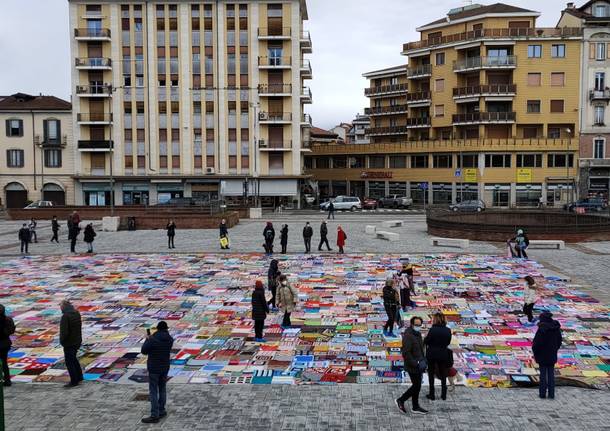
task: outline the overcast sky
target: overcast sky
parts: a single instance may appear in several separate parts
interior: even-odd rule
[[[318,127],[329,128],[343,121],[348,122],[369,103],[362,93],[367,82],[361,75],[368,71],[406,63],[406,58],[400,55],[402,43],[419,39],[415,27],[445,16],[451,8],[462,6],[469,3],[461,0],[308,0],[309,22],[305,24],[311,31],[314,53],[309,55],[315,77],[309,84],[312,90],[314,104],[305,107]],[[51,94],[69,100],[71,92],[69,51],[68,0],[0,0],[0,95],[18,92]],[[506,0],[510,4],[543,12],[538,22],[538,26],[554,26],[567,2],[560,0]],[[495,1],[479,1],[486,5]]]

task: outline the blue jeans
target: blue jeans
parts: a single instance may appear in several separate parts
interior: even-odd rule
[[[151,404],[151,417],[159,418],[161,414],[165,414],[166,412],[165,408],[166,400],[166,389],[167,373],[159,374],[153,374],[149,373],[149,397]]]
[[[540,397],[547,397],[547,388],[548,390],[548,398],[554,398],[555,392],[555,386],[554,365],[548,366],[540,365],[540,378],[539,393]]]

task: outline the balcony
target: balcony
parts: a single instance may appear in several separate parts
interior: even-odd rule
[[[390,85],[368,88],[365,89],[365,96],[369,97],[373,96],[390,95],[394,95],[403,93],[407,93],[408,89],[407,84],[394,84]]]
[[[312,53],[312,43],[310,33],[309,31],[302,31],[300,35],[300,41],[301,49],[303,53]]]
[[[403,45],[403,54],[408,55],[410,52],[448,44],[456,44],[462,42],[467,42],[485,39],[502,39],[506,40],[524,38],[538,38],[542,39],[547,38],[557,38],[582,37],[582,29],[574,27],[565,27],[563,28],[488,28],[459,33],[407,43]]]
[[[74,36],[76,40],[89,41],[111,41],[111,33],[109,29],[99,28],[81,28],[74,30]]]
[[[416,104],[425,105],[429,105],[431,102],[431,92],[427,91],[423,92],[408,93],[407,96],[407,105],[412,105]]]
[[[579,167],[583,168],[610,167],[610,158],[603,159],[601,158],[581,158],[583,157],[579,158]]]
[[[398,135],[405,135],[409,132],[406,126],[390,126],[388,127],[372,127],[368,129],[368,135],[371,136]]]
[[[419,66],[407,68],[407,75],[408,79],[417,79],[426,78],[431,76],[432,67],[431,63]]]
[[[259,140],[258,143],[259,150],[265,152],[289,151],[293,150],[292,149],[292,140]]]
[[[264,97],[287,97],[291,96],[292,92],[292,84],[281,84],[263,84],[259,85],[258,90],[259,92],[259,96]]]
[[[304,127],[312,127],[312,123],[313,124],[311,116],[308,114],[303,114],[301,120],[301,126]]]
[[[312,94],[310,89],[308,88],[310,87],[303,87],[301,90],[301,95],[300,95],[302,103],[308,103],[308,104],[312,103]]]
[[[300,69],[302,77],[306,79],[311,79],[313,75],[312,74],[312,70],[311,65],[309,60],[302,60],[301,63]]]
[[[488,56],[467,58],[463,60],[454,61],[453,66],[453,70],[456,72],[466,72],[483,69],[514,69],[517,65],[517,57],[512,55],[510,56],[494,57],[496,56],[486,57]]]
[[[108,125],[112,123],[112,114],[108,113],[77,113],[77,123],[80,125]]]
[[[280,28],[276,27],[271,28],[258,28],[258,40],[290,40],[292,32],[290,27],[282,27]]]
[[[102,98],[111,97],[112,93],[111,88],[107,85],[98,84],[96,85],[80,85],[76,87],[76,93],[79,97]]]
[[[483,85],[460,87],[453,88],[453,98],[459,101],[459,99],[468,99],[489,96],[491,97],[496,96],[502,96],[513,97],[516,93],[516,84],[490,84],[488,85]]]
[[[75,58],[75,65],[76,69],[81,70],[111,70],[111,59],[107,58]]]
[[[485,124],[497,124],[514,123],[516,120],[516,112],[473,112],[475,113],[453,114],[452,119],[453,125]]]
[[[407,126],[406,124],[407,129],[422,128],[427,128],[431,127],[431,118],[429,117],[415,117],[413,118],[408,118],[407,121]]]
[[[291,57],[258,57],[258,65],[259,69],[290,69],[292,61]]]
[[[264,111],[259,113],[259,124],[290,124],[292,121],[292,114],[290,113],[275,112],[269,113]]]
[[[384,106],[368,108],[365,108],[365,114],[371,116],[379,116],[396,114],[400,114],[408,112],[408,105],[402,104],[403,105]]]
[[[610,89],[598,90],[593,89],[595,90],[590,90],[589,95],[590,102],[591,101],[604,101],[608,102],[610,99]]]
[[[77,144],[79,151],[84,152],[110,152],[113,147],[113,141],[109,140],[79,140]]]

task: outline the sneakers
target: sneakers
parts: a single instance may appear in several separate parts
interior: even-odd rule
[[[398,408],[401,412],[406,414],[407,413],[406,409],[404,405],[399,399],[395,399],[395,403]]]
[[[411,411],[414,414],[424,415],[428,414],[428,410],[426,410],[420,407],[416,408],[412,408]]]
[[[152,417],[153,416],[149,417],[143,418],[141,420],[142,423],[149,424],[157,423],[159,422],[159,418],[157,417]]]
[[[428,394],[427,393],[426,398],[433,401],[435,400],[435,396],[433,395]]]

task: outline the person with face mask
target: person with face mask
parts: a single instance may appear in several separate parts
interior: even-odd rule
[[[279,276],[279,286],[277,296],[278,306],[284,313],[282,324],[282,328],[286,329],[291,327],[290,315],[296,308],[298,301],[298,291],[289,283],[285,273]]]
[[[404,404],[410,397],[412,401],[411,413],[424,415],[429,412],[419,405],[419,395],[421,388],[423,372],[425,372],[427,365],[424,355],[424,346],[421,331],[423,320],[417,316],[413,316],[410,320],[410,327],[404,331],[402,338],[402,352],[404,363],[404,369],[408,372],[412,385],[402,396],[394,401],[401,412],[406,413]]]

